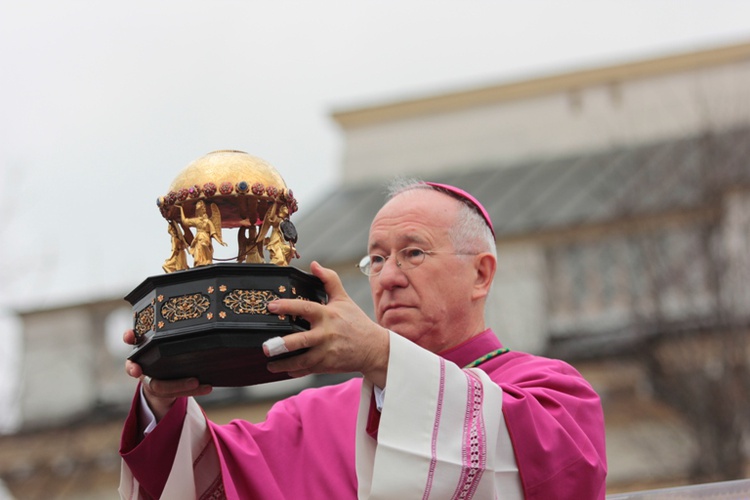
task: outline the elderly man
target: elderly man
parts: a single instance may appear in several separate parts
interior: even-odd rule
[[[359,372],[363,376],[338,385],[308,390],[275,404],[261,425],[238,420],[223,426],[209,422],[191,396],[206,394],[212,389],[194,380],[153,380],[143,376],[140,366],[127,361],[127,373],[143,380],[124,428],[121,451],[124,461],[120,492],[123,497],[282,499],[413,498],[603,499],[605,491],[606,462],[603,418],[599,398],[578,372],[563,362],[507,350],[484,324],[484,306],[496,268],[494,233],[488,214],[477,200],[464,191],[446,185],[418,182],[396,187],[371,224],[367,255],[359,266],[369,278],[375,309],[375,323],[348,297],[336,273],[313,262],[311,272],[322,280],[330,299],[326,306],[308,301],[279,300],[267,306],[272,313],[302,316],[312,324],[310,330],[275,339],[264,347],[268,355],[308,348],[304,354],[268,363],[268,369],[297,377],[315,373]],[[133,332],[125,332],[125,342],[133,342]]]

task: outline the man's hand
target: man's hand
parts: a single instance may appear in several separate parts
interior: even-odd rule
[[[144,376],[142,368],[136,363],[126,359],[125,368],[126,373],[132,377],[140,380],[143,384],[144,394],[153,413],[158,421],[162,419],[170,409],[177,397],[188,396],[199,396],[208,394],[212,391],[212,387],[207,385],[200,385],[198,379],[194,378],[171,380],[159,380]],[[133,330],[128,330],[123,334],[123,339],[126,344],[133,345],[136,339]]]
[[[311,266],[312,273],[322,280],[329,298],[327,305],[314,302],[291,299],[279,299],[268,304],[269,313],[301,316],[311,324],[310,330],[287,335],[282,338],[284,348],[289,351],[308,348],[306,352],[293,357],[269,362],[268,369],[275,373],[286,372],[294,378],[314,373],[335,373],[358,372],[379,387],[385,387],[389,349],[389,332],[371,320],[353,301],[346,293],[338,275],[314,261]],[[264,345],[264,352],[269,355],[268,347]]]

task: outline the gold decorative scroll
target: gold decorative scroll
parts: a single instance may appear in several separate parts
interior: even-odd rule
[[[199,318],[210,308],[210,299],[206,296],[199,293],[194,294],[179,296],[170,298],[161,306],[161,315],[171,323],[186,320]]]
[[[154,327],[155,314],[154,305],[150,305],[135,314],[135,320],[134,331],[138,339],[139,339]]]
[[[251,290],[235,289],[225,296],[223,300],[224,305],[236,314],[261,314],[268,315],[267,303],[280,298],[269,290]]]

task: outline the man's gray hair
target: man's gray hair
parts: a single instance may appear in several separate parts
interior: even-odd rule
[[[462,253],[475,253],[488,252],[497,257],[495,238],[486,221],[470,203],[456,196],[449,195],[461,204],[455,222],[449,233],[455,251]],[[387,200],[410,191],[424,189],[447,193],[426,183],[420,179],[399,177],[391,181],[387,187]]]

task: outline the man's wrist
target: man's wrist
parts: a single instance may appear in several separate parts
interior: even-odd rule
[[[384,328],[380,328],[380,333],[374,335],[374,342],[379,343],[371,350],[373,357],[370,361],[368,370],[363,373],[364,377],[373,383],[377,387],[385,388],[387,377],[390,348],[390,339],[391,331]]]

